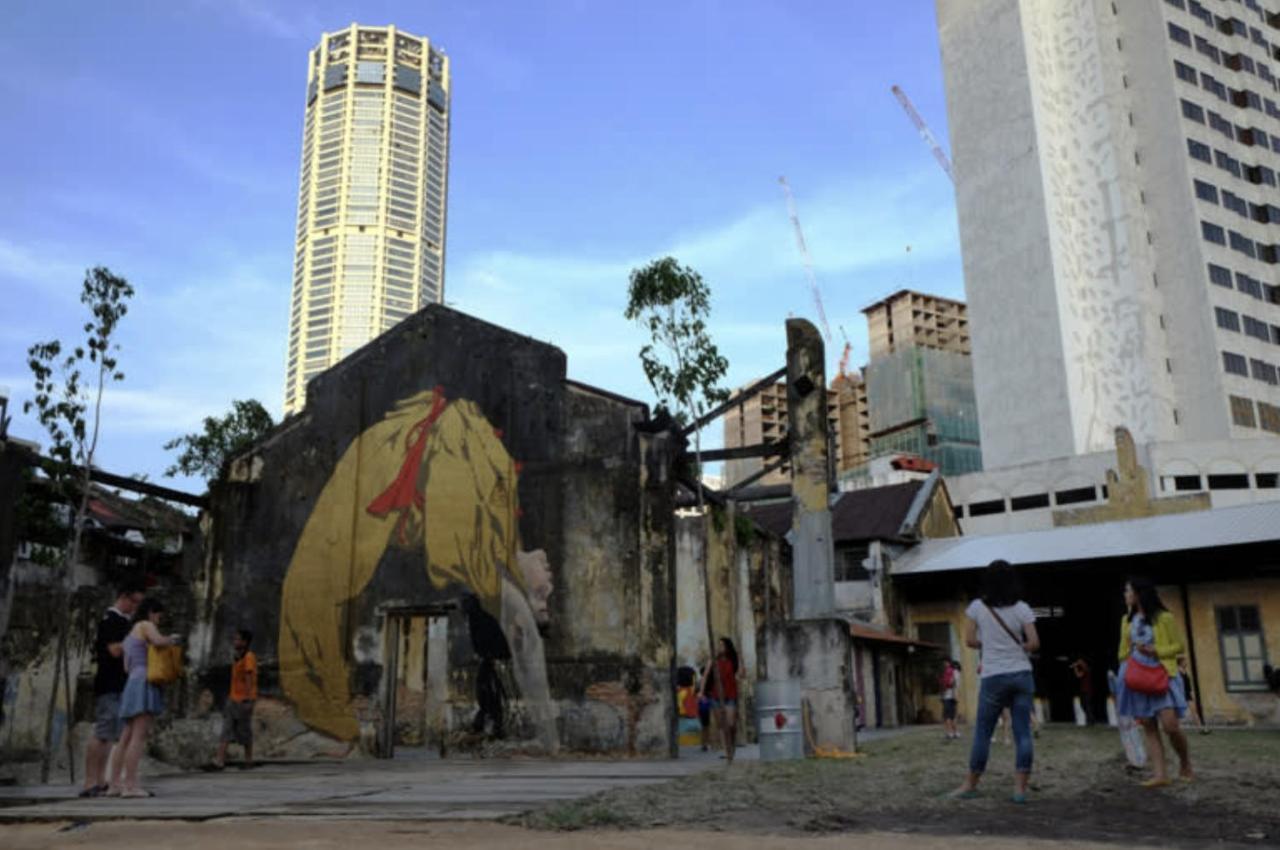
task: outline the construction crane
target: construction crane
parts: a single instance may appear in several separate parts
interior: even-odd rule
[[[824,338],[827,342],[831,342],[831,335],[813,265],[802,230],[793,194],[785,176],[781,176],[779,181],[784,193],[797,244],[801,255],[807,281],[814,301]]]
[[[848,367],[852,351],[852,347],[843,325],[839,325],[839,330],[844,341],[844,345],[838,367],[837,373],[839,377],[846,377],[848,373]]]
[[[949,178],[954,184],[954,177],[951,163],[943,149],[913,105],[903,90],[899,86],[893,85],[891,91],[897,99],[924,141],[930,148],[935,158]]]

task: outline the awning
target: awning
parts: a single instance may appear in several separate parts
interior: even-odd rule
[[[907,551],[892,564],[892,575],[907,575],[982,568],[999,558],[1016,565],[1058,563],[1270,542],[1280,543],[1280,500],[1234,507],[1026,532],[929,540]]]
[[[851,636],[856,639],[888,643],[941,651],[945,648],[935,644],[909,638],[899,634],[862,623],[852,622],[849,624]]]

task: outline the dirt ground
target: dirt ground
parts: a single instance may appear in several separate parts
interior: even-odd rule
[[[729,848],[736,850],[969,850],[1090,850],[1108,845],[1070,842],[980,837],[952,837],[882,833],[812,837],[783,837],[764,835],[734,835],[721,832],[679,830],[539,832],[491,823],[356,822],[346,821],[238,819],[204,823],[113,821],[81,826],[62,824],[24,824],[0,827],[0,844],[9,850],[44,850],[48,848],[94,848],[98,850],[134,850],[139,847],[181,847],[185,850],[263,850],[279,848],[306,848],[310,850],[343,850],[355,846],[375,846],[380,850],[399,850],[403,848],[446,847],[452,850],[482,850],[517,847],[523,850],[633,850],[676,847]]]
[[[923,729],[867,746],[863,759],[739,765],[662,784],[610,792],[528,813],[513,822],[541,829],[678,827],[753,833],[818,834],[844,831],[1029,837],[1180,847],[1280,845],[1280,732],[1220,731],[1190,739],[1196,782],[1156,790],[1139,787],[1143,776],[1127,769],[1116,730],[1049,727],[1036,741],[1036,764],[1029,804],[1018,806],[1008,801],[1012,785],[1012,746],[995,744],[979,800],[954,800],[945,796],[961,782],[967,764],[968,742],[944,743],[936,732]]]

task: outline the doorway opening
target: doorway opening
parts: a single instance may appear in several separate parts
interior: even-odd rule
[[[454,603],[425,606],[403,606],[384,609],[384,662],[381,697],[381,723],[378,730],[378,756],[384,758],[411,756],[425,757],[433,751],[443,753],[449,726],[448,698],[449,676],[449,612],[458,608]]]

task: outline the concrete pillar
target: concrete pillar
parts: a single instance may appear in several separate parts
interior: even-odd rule
[[[833,546],[829,505],[830,475],[825,373],[825,348],[820,334],[809,321],[790,318],[787,323],[787,395],[793,501],[793,552],[794,618],[799,620],[826,617],[834,612]]]

